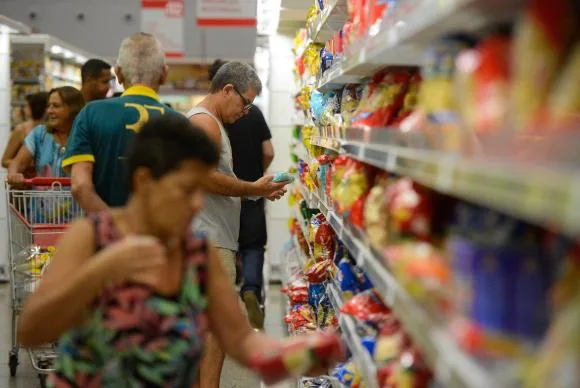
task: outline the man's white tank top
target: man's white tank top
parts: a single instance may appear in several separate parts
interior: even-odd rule
[[[194,230],[206,233],[217,247],[228,249],[234,251],[238,251],[238,240],[240,221],[241,199],[236,197],[222,196],[208,193],[206,196],[205,205],[202,211],[196,218],[193,224]],[[195,115],[201,114],[205,114],[213,118],[219,126],[221,134],[221,143],[220,158],[217,170],[221,173],[236,178],[233,168],[233,160],[231,147],[229,139],[224,127],[220,120],[203,107],[195,107],[188,112],[187,117],[190,118]]]

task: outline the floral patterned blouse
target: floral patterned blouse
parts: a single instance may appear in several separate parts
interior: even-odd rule
[[[128,388],[147,387],[190,388],[196,378],[203,348],[203,335],[207,327],[205,289],[207,270],[207,244],[205,239],[190,234],[183,240],[184,260],[184,274],[181,289],[174,297],[161,296],[148,286],[130,282],[108,288],[97,298],[89,316],[83,324],[62,335],[58,347],[58,358],[55,365],[55,371],[49,377],[47,386],[57,388],[94,388],[101,387]],[[111,215],[106,213],[93,217],[97,251],[121,238],[121,234],[116,229]]]

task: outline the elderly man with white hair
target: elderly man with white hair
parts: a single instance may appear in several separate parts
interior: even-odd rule
[[[62,168],[71,172],[73,196],[87,213],[99,212],[111,207],[125,206],[129,192],[124,169],[124,162],[127,146],[144,123],[153,117],[165,114],[178,114],[159,101],[158,89],[166,81],[167,71],[164,54],[158,40],[152,35],[144,33],[137,33],[125,39],[121,45],[115,70],[118,80],[126,89],[120,98],[96,101],[89,104],[80,112],[74,123]]]

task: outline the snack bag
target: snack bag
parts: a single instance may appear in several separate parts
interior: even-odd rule
[[[414,346],[402,352],[396,365],[395,373],[391,377],[388,382],[390,387],[401,387],[424,388],[429,388],[433,378],[433,374],[427,365],[420,350]]]
[[[553,88],[548,101],[548,112],[549,126],[554,130],[577,130],[580,119],[580,89],[574,86],[580,82],[580,42],[577,42],[574,47],[563,70],[560,74]]]
[[[389,267],[393,270],[397,278],[410,294],[420,300],[426,302],[431,302],[430,305],[444,311],[448,310],[448,296],[446,293],[446,288],[449,284],[451,275],[449,267],[443,255],[434,248],[431,244],[418,242],[412,242],[410,243],[390,246],[385,249],[385,257],[387,258]]]
[[[479,65],[475,70],[474,76],[475,88],[475,130],[478,135],[496,133],[506,128],[509,106],[510,70],[511,40],[508,36],[497,34],[483,40],[476,49],[479,55]]]
[[[332,262],[329,260],[323,260],[314,263],[306,272],[306,276],[309,282],[314,283],[321,283],[327,280],[329,275],[328,270]]]
[[[387,307],[385,305],[379,293],[375,289],[371,289],[360,293],[361,294],[356,295],[343,305],[339,312],[353,316],[361,321],[373,324],[383,320],[386,315],[391,315],[391,310]]]
[[[364,163],[352,160],[349,164],[348,168],[344,173],[335,194],[334,198],[338,206],[338,211],[346,216],[350,216],[350,212],[354,203],[368,191],[370,178],[369,168]]]
[[[313,254],[316,261],[333,261],[336,244],[334,234],[334,232],[326,219],[322,213],[312,217],[310,224],[310,240],[313,247]]]
[[[391,70],[386,72],[371,94],[367,103],[363,107],[363,111],[357,113],[353,120],[352,125],[355,127],[383,127],[393,123],[399,110],[404,102],[404,97],[407,90],[410,79],[410,73],[405,70]]]
[[[422,81],[419,93],[419,109],[417,113],[420,117],[414,117],[412,113],[404,123],[406,127],[415,128],[419,131],[423,131],[427,135],[428,143],[431,148],[449,151],[463,151],[466,147],[465,130],[460,126],[458,111],[455,102],[456,97],[453,88],[453,80],[456,72],[455,63],[457,57],[462,51],[471,47],[475,44],[475,39],[468,35],[462,34],[453,34],[435,40],[425,55],[422,73]]]
[[[407,178],[401,178],[389,186],[387,193],[388,223],[388,234],[390,242],[393,242],[408,238],[419,239],[423,241],[428,241],[432,238],[433,209],[433,205],[426,189]]]
[[[549,92],[557,76],[564,59],[577,19],[577,14],[573,8],[571,0],[557,0],[547,3],[541,0],[531,0],[516,29],[512,55],[513,73],[513,79],[511,91],[514,127],[519,132],[532,129],[537,122],[546,104]]]
[[[362,381],[362,376],[355,363],[352,360],[348,362],[343,364],[339,364],[332,372],[332,376],[336,378],[343,386],[351,388],[360,388]]]
[[[363,227],[373,247],[378,250],[383,249],[386,245],[388,241],[388,235],[387,231],[388,223],[386,197],[386,192],[390,181],[391,181],[387,173],[379,173],[376,178],[374,187],[370,191],[364,204],[363,213]]]
[[[342,360],[345,355],[345,349],[339,335],[333,332],[323,332],[320,333],[296,337],[289,341],[282,347],[273,351],[265,352],[262,350],[258,350],[250,358],[250,364],[255,372],[261,376],[265,384],[273,384],[289,377],[296,377],[304,375],[310,370],[316,367],[329,368],[337,362]]]

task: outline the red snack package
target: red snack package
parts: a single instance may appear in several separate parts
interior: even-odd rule
[[[425,241],[429,240],[431,236],[433,216],[433,205],[426,189],[407,178],[403,178],[389,186],[387,193],[388,221],[389,240],[392,242],[407,237],[417,238]]]
[[[509,37],[497,34],[486,39],[478,46],[479,58],[479,65],[475,71],[475,91],[476,109],[474,109],[475,117],[475,126],[476,133],[480,134],[496,133],[505,128],[509,104],[510,69],[511,41]]]
[[[369,321],[369,319],[377,320],[380,316],[381,320],[383,317],[377,314],[390,314],[391,310],[387,307],[385,305],[379,293],[375,289],[371,289],[356,295],[341,307],[340,312],[353,316],[362,321]]]
[[[313,255],[315,260],[318,261],[332,260],[336,249],[336,242],[333,229],[332,228],[322,213],[312,217],[310,224],[311,225],[310,232],[311,233],[310,240],[313,245]]]
[[[330,368],[336,363],[344,359],[346,352],[340,336],[334,332],[329,331],[294,338],[281,347],[268,352],[257,350],[255,354],[250,357],[250,364],[252,368],[262,379],[267,384],[273,384],[289,377],[294,376],[302,376],[315,367]]]
[[[392,124],[395,120],[398,112],[403,104],[405,95],[407,91],[410,78],[410,73],[406,70],[391,70],[386,72],[381,80],[377,85],[375,89],[371,89],[369,98],[365,105],[364,98],[360,100],[363,108],[353,119],[352,125],[355,127],[383,127]]]
[[[328,269],[332,263],[331,259],[317,262],[310,267],[305,275],[310,283],[317,283],[315,284],[321,283],[327,280],[329,275]]]
[[[365,203],[368,197],[368,193],[366,193],[357,200],[356,200],[351,209],[349,218],[352,224],[362,229],[364,228],[364,213]]]

